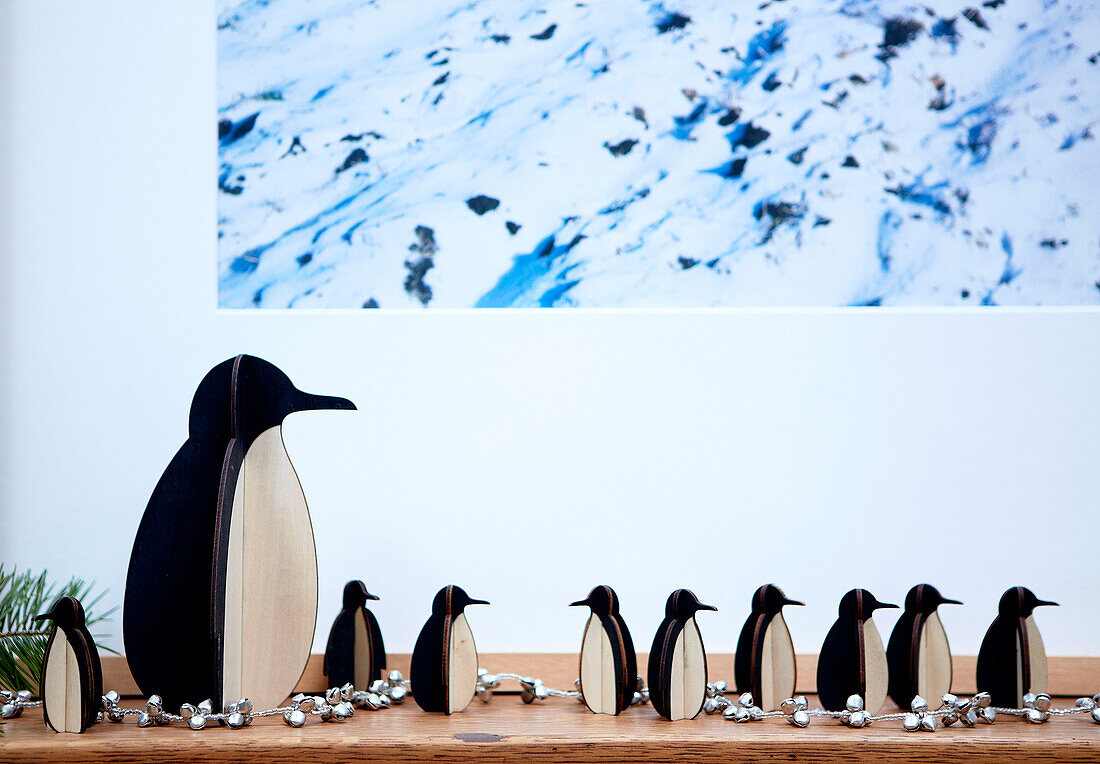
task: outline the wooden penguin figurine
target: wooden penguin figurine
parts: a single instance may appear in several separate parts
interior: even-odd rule
[[[47,613],[37,616],[34,620],[52,620],[53,626],[46,646],[42,669],[39,694],[42,699],[45,723],[56,732],[82,732],[89,726],[95,723],[102,704],[102,674],[98,650],[85,624],[85,613],[79,601],[71,596],[59,597]]]
[[[1046,693],[1047,685],[1047,659],[1042,639],[1033,619],[1033,610],[1039,606],[1057,606],[1055,602],[1040,600],[1026,587],[1012,587],[1003,594],[999,603],[999,612],[987,631],[980,648],[977,661],[977,690],[990,693],[993,706],[1021,707],[1025,693]]]
[[[439,590],[433,602],[432,613],[419,634],[411,658],[410,689],[417,704],[425,711],[442,712],[448,715],[463,711],[474,697],[477,681],[478,659],[474,639],[464,614],[464,609],[469,605],[490,603],[483,600],[471,599],[461,587],[451,585]]]
[[[382,673],[386,666],[386,656],[380,628],[374,615],[366,606],[367,600],[378,600],[378,597],[368,592],[364,583],[359,580],[352,580],[345,585],[343,593],[343,607],[333,623],[329,635],[325,653],[323,667],[328,687],[340,687],[350,682],[357,688],[365,690],[374,680],[382,679]]]
[[[637,684],[636,654],[627,625],[619,613],[619,599],[610,586],[596,586],[586,599],[571,603],[571,606],[588,606],[591,610],[582,641],[580,657],[580,690],[586,706],[595,713],[617,715],[630,706]]]
[[[210,697],[217,706],[248,696],[258,708],[278,705],[293,691],[311,651],[317,613],[317,564],[312,529],[304,494],[283,444],[281,424],[290,413],[319,409],[355,409],[347,399],[303,393],[277,367],[257,357],[241,355],[217,365],[200,383],[190,409],[189,436],[155,487],[138,529],[128,571],[123,614],[124,641],[130,670],[143,695],[160,694],[168,708]]]
[[[901,708],[908,709],[914,697],[919,696],[930,701],[937,700],[950,691],[952,680],[952,658],[946,633],[936,611],[941,604],[963,604],[956,600],[944,598],[936,588],[928,584],[920,584],[911,588],[906,597],[903,612],[894,626],[887,647],[887,658],[889,673],[888,690],[890,698]]]
[[[881,708],[887,695],[888,679],[888,668],[885,650],[878,630],[872,619],[873,610],[884,608],[896,608],[898,605],[879,603],[870,592],[862,589],[853,589],[843,596],[839,606],[839,617],[828,633],[820,651],[817,668],[817,688],[820,702],[826,710],[840,711],[845,709],[847,699],[852,695],[862,696],[867,711],[874,714]]]
[[[694,718],[701,710],[706,697],[707,667],[705,650],[694,615],[698,610],[718,610],[713,606],[701,604],[691,590],[679,589],[672,593],[667,600],[665,616],[657,631],[649,654],[648,679],[651,704],[661,716],[672,721]]]
[[[796,677],[795,655],[791,637],[782,614],[784,605],[804,605],[804,603],[788,599],[775,584],[767,584],[757,589],[752,598],[751,613],[741,632],[735,654],[735,683],[739,693],[751,692],[759,707],[767,711],[775,710],[783,700],[794,695]]]

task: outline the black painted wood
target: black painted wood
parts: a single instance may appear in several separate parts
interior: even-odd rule
[[[433,601],[432,612],[417,638],[410,662],[410,689],[414,699],[424,711],[452,713],[448,706],[448,667],[451,627],[455,619],[462,614],[466,607],[473,604],[490,604],[486,601],[472,599],[460,586],[448,585],[439,591]]]
[[[367,600],[377,600],[378,597],[368,592],[364,583],[358,579],[347,583],[343,591],[343,605],[331,627],[324,656],[323,667],[329,687],[337,687],[354,682],[356,666],[355,635],[356,619],[362,619],[369,643],[368,674],[370,683],[380,678],[386,666],[386,654],[379,625],[374,615],[366,606]]]
[[[802,606],[804,603],[787,598],[780,588],[773,584],[765,584],[757,589],[752,598],[750,614],[740,633],[735,655],[735,686],[739,693],[750,692],[760,702],[764,695],[762,685],[763,672],[762,667],[762,655],[765,638],[772,621],[785,605],[793,605]],[[796,676],[794,668],[792,664],[792,676]]]
[[[665,616],[657,630],[649,653],[648,672],[648,683],[650,691],[650,701],[657,713],[668,720],[671,716],[671,702],[673,658],[677,642],[681,637],[685,624],[700,610],[717,610],[713,606],[701,604],[694,593],[686,589],[678,589],[671,594],[666,602]],[[703,658],[705,666],[705,651]]]
[[[50,620],[53,624],[48,640],[40,678],[39,696],[45,700],[47,689],[47,665],[51,657],[51,649],[59,635],[66,640],[74,653],[80,674],[81,720],[80,733],[96,722],[101,705],[102,691],[102,669],[97,647],[86,626],[84,609],[76,598],[64,596],[55,601],[48,612],[37,616],[34,620]],[[47,704],[43,703],[44,721],[52,729],[58,732],[58,726],[51,720]]]
[[[143,694],[160,694],[168,707],[210,698],[221,704],[221,650],[227,546],[236,476],[251,443],[264,431],[279,424],[292,412],[321,409],[355,409],[354,403],[342,398],[313,395],[298,390],[281,370],[258,357],[241,355],[217,365],[201,381],[191,404],[188,439],[178,451],[154,489],[137,532],[128,570],[123,615],[124,644],[131,672]]]
[[[917,692],[919,677],[920,644],[923,628],[929,616],[936,611],[941,604],[962,604],[956,600],[944,598],[936,588],[929,584],[917,584],[907,593],[903,612],[895,624],[887,645],[887,657],[889,672],[888,695],[901,708],[908,709]],[[925,698],[934,703],[937,699]]]
[[[872,617],[874,609],[898,607],[878,602],[869,591],[861,589],[853,589],[844,595],[839,606],[839,617],[830,629],[820,651],[817,668],[817,685],[820,702],[826,710],[835,711],[844,710],[849,696],[856,694],[866,697],[863,626]]]
[[[1014,587],[1007,590],[999,601],[998,614],[986,632],[978,654],[976,669],[976,685],[978,690],[990,693],[993,706],[1016,707],[1020,701],[1017,695],[1018,682],[1025,694],[1033,690],[1030,672],[1031,657],[1025,620],[1032,615],[1035,608],[1043,605],[1054,606],[1058,603],[1040,600],[1026,587]],[[1019,638],[1022,648],[1019,661],[1015,650]]]
[[[616,716],[629,706],[637,686],[637,657],[629,630],[619,611],[619,598],[611,587],[605,585],[593,588],[586,599],[571,603],[571,606],[588,606],[598,618],[612,648],[616,691]]]

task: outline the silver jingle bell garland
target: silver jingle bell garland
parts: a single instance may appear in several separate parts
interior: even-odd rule
[[[832,718],[849,727],[861,728],[880,721],[900,720],[905,731],[936,731],[940,726],[992,724],[997,715],[1021,717],[1033,724],[1042,724],[1054,716],[1089,714],[1092,721],[1100,725],[1100,694],[1078,698],[1073,707],[1053,708],[1050,694],[1025,694],[1022,708],[992,707],[989,693],[981,692],[966,700],[949,693],[941,697],[941,706],[933,711],[925,699],[915,696],[909,711],[875,715],[866,710],[862,696],[850,695],[842,712],[811,709],[804,694],[783,700],[778,711],[765,711],[755,704],[751,692],[727,697],[728,685],[723,681],[707,685],[703,709],[706,714],[722,713],[724,719],[742,723],[782,717],[795,727],[806,728],[812,718]],[[383,680],[374,681],[366,690],[356,690],[351,683],[328,689],[323,696],[295,695],[288,705],[256,711],[247,697],[225,705],[216,713],[210,700],[182,706],[178,715],[165,710],[160,696],[150,696],[143,709],[120,707],[118,693],[112,690],[104,695],[101,719],[119,724],[128,716],[136,716],[139,727],[165,726],[185,722],[193,730],[205,729],[211,722],[237,730],[249,726],[255,718],[281,715],[288,726],[299,728],[312,716],[327,722],[342,722],[352,717],[356,709],[383,710],[406,700],[410,683],[395,669]],[[583,700],[577,679],[575,691],[547,688],[541,679],[505,672],[493,674],[479,667],[475,693],[486,704],[504,679],[519,682],[521,698],[526,705],[555,696]],[[0,719],[18,718],[24,709],[43,706],[27,689],[15,692],[0,689]],[[649,692],[639,675],[631,706],[649,702]]]

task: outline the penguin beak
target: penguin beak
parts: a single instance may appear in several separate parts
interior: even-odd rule
[[[1051,601],[1044,601],[1040,600],[1036,602],[1036,606],[1059,606],[1059,604],[1055,602]]]
[[[316,395],[304,392],[300,392],[294,408],[295,411],[319,410],[357,410],[355,404],[345,398],[334,396]]]
[[[491,604],[488,601],[476,599],[470,599],[466,605],[487,605]]]
[[[587,598],[582,600],[570,603],[569,607],[582,606],[586,606],[590,604]]]
[[[900,607],[896,604],[883,603],[879,602],[874,609],[896,609]]]
[[[715,606],[703,604],[700,603],[697,607],[697,610],[717,611],[717,608]]]
[[[962,605],[962,602],[954,599],[943,598],[941,601],[941,604],[951,604]]]
[[[368,593],[365,594],[365,599],[370,600],[374,600],[376,601],[380,599],[377,595],[372,594],[368,592]]]
[[[787,599],[783,602],[786,605],[805,606],[805,602],[797,601],[791,599]]]
[[[32,621],[38,622],[39,621],[43,621],[52,618],[52,611],[49,613],[41,614],[36,616],[32,618]]]

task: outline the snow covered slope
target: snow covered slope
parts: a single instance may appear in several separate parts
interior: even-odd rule
[[[755,3],[598,0],[579,2],[352,0],[247,0],[221,3],[219,11],[219,304],[224,307],[502,307],[506,306],[677,307],[796,305],[1095,305],[1100,303],[1100,149],[1100,3],[1021,0],[903,2],[792,0]]]

